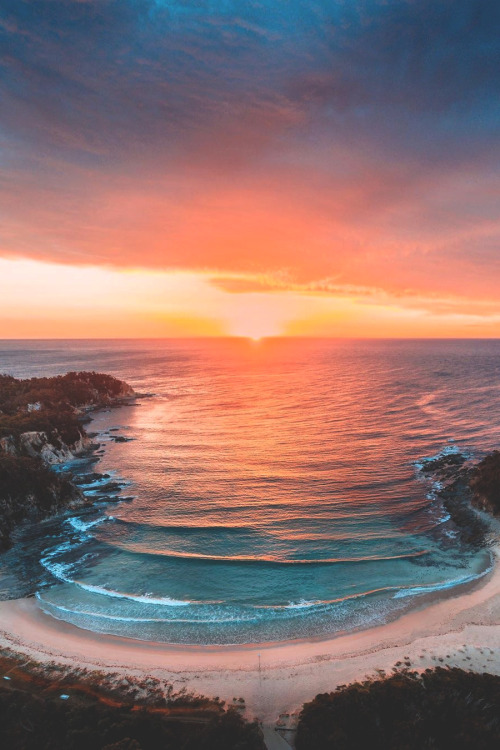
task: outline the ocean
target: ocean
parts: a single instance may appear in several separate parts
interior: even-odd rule
[[[0,341],[0,371],[20,377],[49,376],[73,370],[95,370],[116,375],[147,396],[130,405],[96,413],[89,427],[101,445],[98,464],[80,460],[67,467],[81,475],[94,471],[109,475],[82,488],[96,501],[92,508],[24,528],[15,547],[0,558],[0,597],[6,599],[35,592],[42,609],[52,616],[93,631],[162,642],[194,644],[231,644],[322,637],[383,623],[422,603],[426,595],[453,589],[484,574],[492,564],[489,549],[469,549],[459,539],[431,483],[418,470],[425,458],[456,450],[476,459],[500,445],[500,340],[328,340],[280,338],[255,341],[244,339],[69,341]]]

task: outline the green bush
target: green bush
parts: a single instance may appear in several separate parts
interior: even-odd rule
[[[67,701],[61,701],[58,696],[50,697],[0,686],[0,720],[2,747],[20,750],[120,750],[265,750],[261,733],[256,724],[247,722],[232,710],[210,719],[197,717],[191,723],[189,713],[184,721],[144,709],[134,710],[133,706],[116,707],[107,705],[94,698],[73,696]]]
[[[81,432],[80,423],[74,410],[86,406],[97,406],[104,403],[109,403],[121,393],[124,385],[121,381],[109,375],[92,372],[70,372],[65,375],[48,378],[35,378],[20,380],[8,375],[0,375],[0,437],[12,435],[17,438],[22,432],[33,431],[43,431],[53,437],[57,431],[63,441],[70,445],[79,439]],[[30,405],[39,404],[40,410],[27,410]]]
[[[500,676],[470,673],[459,669],[436,668],[418,676],[414,673],[400,673],[385,679],[354,684],[330,693],[317,695],[312,702],[305,704],[299,718],[296,744],[297,750],[424,750],[497,750],[500,746]]]
[[[496,515],[500,515],[500,451],[496,450],[484,458],[471,472],[470,486],[473,491],[475,502]]]
[[[79,497],[79,493],[70,480],[63,475],[51,471],[40,459],[21,456],[13,456],[0,451],[0,551],[10,546],[10,536],[14,527],[26,519],[36,517],[43,517],[66,507],[71,500]]]

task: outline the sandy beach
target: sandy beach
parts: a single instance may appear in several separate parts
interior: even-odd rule
[[[330,691],[339,685],[379,674],[381,669],[390,674],[395,665],[417,669],[443,665],[500,674],[500,568],[498,564],[500,549],[495,548],[496,563],[492,572],[478,584],[384,625],[326,640],[227,647],[196,647],[169,645],[96,634],[57,620],[43,613],[34,598],[0,602],[0,647],[10,649],[42,663],[56,662],[62,665],[118,673],[124,676],[148,675],[170,682],[176,690],[182,688],[212,697],[217,696],[229,702],[241,696],[246,702],[248,716],[257,717],[267,724],[275,722],[282,712],[291,713],[320,692]]]

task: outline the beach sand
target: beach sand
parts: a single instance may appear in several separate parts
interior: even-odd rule
[[[493,571],[476,586],[463,587],[461,591],[409,613],[390,623],[326,640],[291,642],[242,646],[207,647],[161,644],[92,633],[55,619],[42,612],[34,598],[0,602],[0,648],[7,648],[41,663],[56,662],[67,667],[118,673],[122,676],[150,676],[170,682],[176,691],[182,688],[211,697],[217,696],[230,703],[241,696],[245,699],[248,717],[257,717],[268,725],[274,723],[282,713],[291,713],[320,692],[332,691],[336,686],[379,675],[382,669],[389,675],[395,666],[420,670],[441,665],[455,666],[480,672],[500,673],[500,547],[494,550],[496,561]]]

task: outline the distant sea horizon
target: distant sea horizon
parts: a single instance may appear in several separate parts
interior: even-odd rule
[[[260,341],[280,339],[323,341],[500,341],[500,336],[300,336],[296,335],[290,336],[285,334],[274,336],[236,336],[228,334],[227,336],[124,336],[50,336],[0,337],[0,342],[31,341],[190,341],[226,339],[245,339],[249,341]]]

